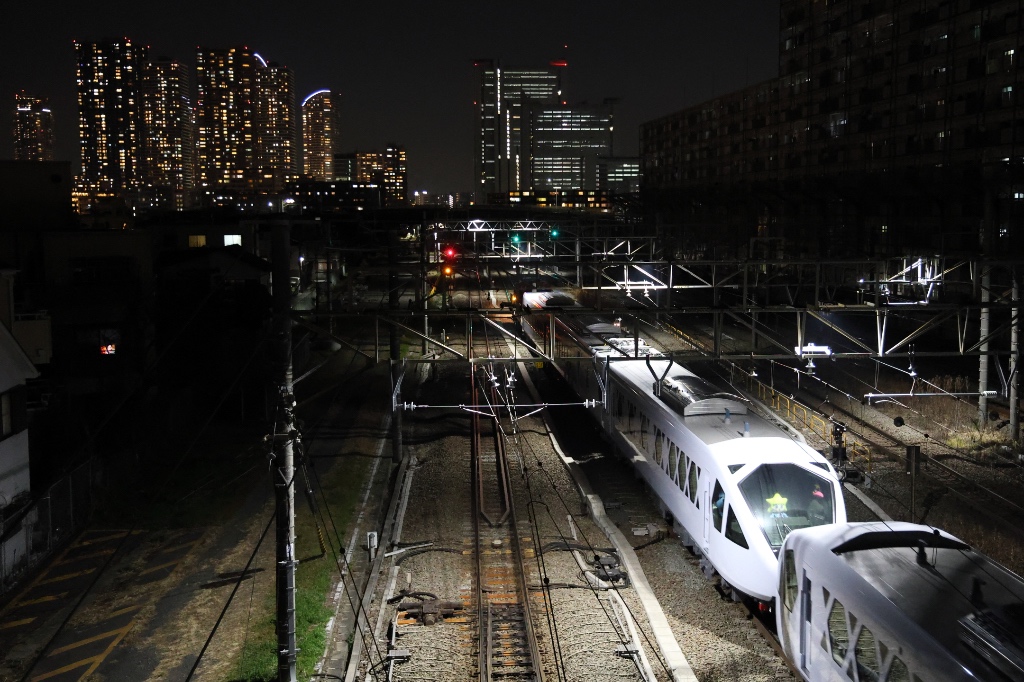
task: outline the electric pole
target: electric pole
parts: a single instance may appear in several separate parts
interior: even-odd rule
[[[397,311],[400,307],[397,265],[397,234],[393,228],[388,232],[389,290],[389,309],[393,312]],[[392,390],[396,389],[402,376],[401,353],[401,335],[396,325],[392,324],[389,328],[389,353],[392,384]],[[402,427],[401,410],[394,410],[392,421],[392,461],[397,464],[402,461]]]
[[[278,402],[274,423],[273,441],[275,470],[274,476],[276,511],[276,577],[278,682],[296,682],[295,597],[295,554],[293,445],[298,436],[294,416],[293,374],[291,350],[290,233],[287,225],[278,224],[273,227],[272,257],[274,330],[276,335]]]

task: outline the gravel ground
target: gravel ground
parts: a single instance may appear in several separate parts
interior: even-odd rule
[[[579,513],[579,491],[551,446],[546,425],[538,415],[519,422],[517,436],[510,442],[509,453],[519,457],[525,474],[516,484],[520,507],[535,510],[543,567],[537,566],[531,580],[538,584],[543,573],[554,586],[545,606],[538,590],[536,603],[554,617],[541,627],[550,647],[559,649],[566,680],[641,679],[633,662],[614,654],[625,630],[607,593],[590,590],[574,555],[563,548],[575,528],[584,557],[612,546],[593,521]],[[703,682],[722,680],[772,681],[793,679],[786,667],[751,624],[745,608],[722,598],[700,571],[696,560],[665,527],[655,502],[624,465],[617,473],[599,474],[609,479],[592,481],[609,505],[609,515],[636,547],[647,578],[694,673]],[[380,585],[434,593],[439,597],[469,604],[472,598],[471,527],[467,516],[470,502],[468,442],[469,420],[465,412],[424,410],[407,416],[407,455],[415,458],[412,492],[401,536],[402,544],[434,543],[431,551],[406,557],[391,569]],[[457,615],[435,626],[401,625],[397,647],[412,651],[413,660],[398,667],[398,679],[439,680],[465,679],[476,666],[475,620]],[[918,521],[928,497],[927,521],[943,527],[1013,567],[1012,558],[1019,555],[1019,541],[991,524],[983,524],[951,495],[939,496],[921,479],[917,493]],[[895,519],[909,517],[910,487],[902,462],[880,456],[872,459],[869,479],[858,487]],[[417,403],[452,404],[453,387],[469,383],[453,363],[422,384]],[[657,679],[667,679],[635,590],[627,587],[617,590],[626,611],[636,616],[641,642]],[[852,494],[845,496],[850,521],[873,520],[877,517]],[[891,414],[862,408],[859,415],[880,428],[895,431]],[[651,536],[632,536],[632,528],[650,523],[666,536],[653,543]],[[824,452],[829,444],[806,431],[808,443]],[[1005,473],[988,466],[994,482],[1005,479]],[[383,627],[376,638],[381,651],[387,646]],[[572,527],[564,518],[573,514]],[[380,621],[387,624],[391,610]],[[521,522],[521,535],[529,534]]]
[[[537,415],[519,421],[517,434],[509,440],[509,456],[518,459],[522,474],[515,483],[518,511],[534,509],[540,555],[530,582],[538,586],[543,574],[553,586],[546,606],[540,590],[533,592],[539,613],[554,614],[540,626],[547,650],[558,649],[566,680],[641,680],[635,662],[615,654],[616,647],[630,634],[623,612],[635,616],[637,637],[656,679],[669,679],[636,591],[628,586],[616,590],[620,603],[606,591],[591,590],[573,552],[564,550],[567,541],[581,546],[580,559],[607,552],[613,544],[587,516],[580,514],[580,493],[553,448],[544,421]],[[700,681],[736,680],[764,682],[791,678],[786,667],[752,625],[744,608],[723,598],[701,574],[696,559],[668,531],[654,501],[627,469],[611,476],[617,487],[611,513],[622,532],[635,544],[647,578],[689,663]],[[471,602],[473,581],[470,547],[468,416],[453,410],[419,411],[407,416],[407,456],[415,457],[411,494],[401,534],[402,545],[432,542],[431,551],[402,558],[401,563],[386,568],[379,585],[391,585],[390,595],[403,588],[433,593],[442,599]],[[435,626],[399,625],[397,647],[412,651],[414,659],[397,667],[397,679],[440,680],[466,679],[476,665],[475,620],[457,615]],[[423,382],[417,401],[422,404],[452,404],[453,387],[467,385],[461,370],[441,367],[436,377]],[[381,623],[375,648],[386,650],[386,625],[394,612],[391,606],[381,618],[375,610],[372,619]],[[662,540],[631,534],[636,525],[649,523],[664,535]],[[520,516],[521,535],[528,535],[524,518]],[[533,402],[522,393],[517,402]]]

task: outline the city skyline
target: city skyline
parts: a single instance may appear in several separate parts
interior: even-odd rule
[[[150,54],[182,61],[193,70],[196,46],[248,45],[268,60],[287,65],[295,73],[295,97],[300,100],[322,87],[337,92],[342,146],[345,150],[383,149],[390,141],[405,145],[409,155],[410,189],[443,192],[469,190],[473,183],[474,99],[479,87],[473,59],[491,57],[510,67],[546,66],[553,59],[566,59],[565,91],[569,104],[617,97],[615,154],[637,155],[640,123],[777,75],[778,2],[735,0],[704,6],[664,2],[648,3],[638,10],[613,2],[546,4],[524,2],[512,13],[477,6],[440,10],[418,4],[345,8],[314,2],[292,16],[267,3],[250,3],[245,13],[185,0],[170,14],[163,5],[113,2],[98,10],[77,10],[48,17],[42,25],[22,6],[14,8],[2,51],[5,67],[0,77],[0,92],[12,94],[23,89],[50,100],[57,126],[56,157],[77,164],[73,42],[121,35],[150,48]],[[10,129],[10,106],[3,111],[0,126]],[[13,158],[10,142],[0,149],[0,158]],[[38,32],[12,30],[38,24]]]

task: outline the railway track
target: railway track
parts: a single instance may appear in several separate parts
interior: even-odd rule
[[[473,512],[476,562],[476,594],[479,649],[478,679],[482,682],[517,679],[542,681],[548,678],[536,630],[534,611],[546,609],[543,598],[536,605],[528,587],[531,576],[528,561],[534,555],[530,546],[534,534],[527,528],[520,528],[511,490],[512,473],[499,416],[488,416],[482,409],[495,414],[500,398],[495,383],[491,380],[493,369],[476,365],[473,369],[473,396],[487,395],[487,400],[482,404],[475,398],[473,416],[474,508]]]
[[[905,460],[908,446],[919,446],[918,466],[914,474],[922,476],[922,483],[969,504],[977,511],[1024,537],[1021,527],[1024,522],[1024,507],[1013,500],[977,479],[982,476],[992,480],[992,467],[967,461],[958,451],[921,433],[925,444],[921,447],[921,439],[910,440],[896,437],[870,419],[866,419],[839,404],[830,401],[831,416],[822,414],[822,418],[843,422],[846,432],[879,454],[894,462]],[[792,386],[795,396],[801,396],[806,404],[821,404],[825,397],[806,388],[799,390]],[[958,462],[960,470],[942,459]],[[932,499],[940,493],[931,491]],[[871,474],[861,469],[863,475]],[[910,463],[905,465],[909,473]]]
[[[927,505],[943,495],[950,495],[971,506],[975,510],[1024,538],[1024,507],[1011,499],[1013,482],[1003,493],[978,479],[1002,483],[991,476],[991,467],[973,462],[954,449],[921,432],[916,439],[899,438],[876,423],[878,419],[869,419],[829,399],[828,393],[823,394],[810,388],[806,380],[799,386],[784,377],[773,382],[774,390],[785,394],[802,405],[807,411],[816,413],[820,424],[842,423],[846,433],[856,438],[859,445],[894,462],[905,459],[908,446],[920,444],[918,466],[914,473],[922,476],[921,485],[930,489],[923,500]],[[655,324],[645,324],[646,328],[668,336],[668,345],[676,351],[696,351],[709,357],[710,346],[702,333],[690,333],[662,320]],[[835,444],[828,433],[815,433],[825,447]],[[827,414],[808,406],[827,404],[831,413]],[[870,476],[871,471],[860,471],[862,475]],[[955,467],[946,461],[957,462]],[[910,506],[916,506],[915,499]]]

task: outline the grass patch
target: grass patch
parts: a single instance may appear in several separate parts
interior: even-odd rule
[[[325,648],[325,626],[333,613],[326,603],[328,593],[338,572],[336,558],[329,547],[324,557],[300,562],[296,572],[296,642],[300,651],[297,661],[297,677],[308,680]],[[249,682],[270,682],[277,679],[276,633],[275,628],[276,604],[272,590],[270,595],[260,604],[232,679]],[[340,461],[321,479],[328,506],[342,540],[358,504],[364,478],[368,475],[370,459],[353,458]],[[296,552],[300,559],[318,555],[320,548],[314,517],[301,497],[296,497]],[[339,538],[333,537],[336,552],[343,552]],[[324,534],[334,536],[333,528],[327,528]],[[329,524],[330,519],[325,508],[323,514]],[[265,542],[273,540],[272,531]],[[317,491],[318,503],[324,504]]]

